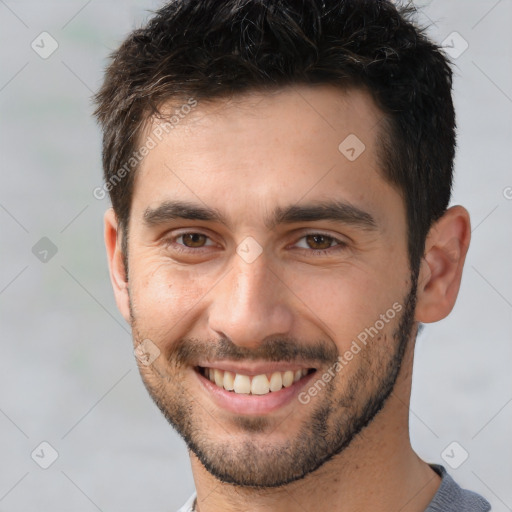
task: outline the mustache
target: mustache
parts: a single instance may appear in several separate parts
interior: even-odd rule
[[[319,340],[306,344],[290,338],[282,337],[263,340],[257,348],[249,348],[235,344],[229,338],[223,338],[208,341],[195,338],[182,338],[175,344],[167,355],[167,360],[174,363],[178,366],[196,366],[199,361],[212,361],[226,359],[235,361],[248,360],[261,360],[269,362],[294,362],[308,365],[313,362],[323,364],[329,363],[338,359],[339,353],[335,343],[324,340]]]

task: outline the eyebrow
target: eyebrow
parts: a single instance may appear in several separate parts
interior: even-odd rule
[[[278,225],[325,220],[335,221],[367,230],[374,231],[378,229],[377,223],[371,214],[347,202],[339,201],[322,201],[299,205],[292,205],[285,207],[277,207],[264,222],[267,229],[272,230]],[[154,208],[147,207],[143,215],[144,224],[148,227],[154,227],[176,219],[189,220],[198,220],[219,223],[229,227],[229,222],[221,212],[214,208],[179,200],[166,200]]]

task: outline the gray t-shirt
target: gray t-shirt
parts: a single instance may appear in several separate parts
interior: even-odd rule
[[[441,484],[425,512],[486,512],[491,510],[490,504],[481,496],[472,491],[463,489],[452,479],[443,466],[434,464],[430,464],[433,470],[437,472],[442,479]],[[193,507],[196,496],[195,492],[177,512],[193,512]]]
[[[442,478],[441,484],[425,512],[488,512],[491,508],[490,504],[480,495],[472,491],[461,488],[451,477],[443,466],[434,464],[430,464],[433,470],[437,472]]]

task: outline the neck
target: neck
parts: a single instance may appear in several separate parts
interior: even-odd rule
[[[208,472],[191,452],[191,463],[197,494],[197,512],[212,512],[220,510],[227,512],[250,510],[256,512],[288,512],[292,510],[329,510],[335,512],[346,512],[356,510],[378,510],[384,512],[424,512],[440,485],[440,477],[416,455],[411,446],[408,431],[409,406],[411,383],[412,354],[408,353],[404,359],[400,374],[392,394],[374,419],[352,442],[348,447],[305,478],[282,487],[260,489],[240,487],[220,482]]]

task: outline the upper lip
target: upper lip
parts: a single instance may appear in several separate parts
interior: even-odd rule
[[[212,368],[250,376],[265,374],[276,372],[294,371],[302,369],[315,369],[315,366],[302,363],[284,362],[237,362],[226,360],[219,360],[217,361],[208,361],[200,362],[196,365],[205,368]]]

